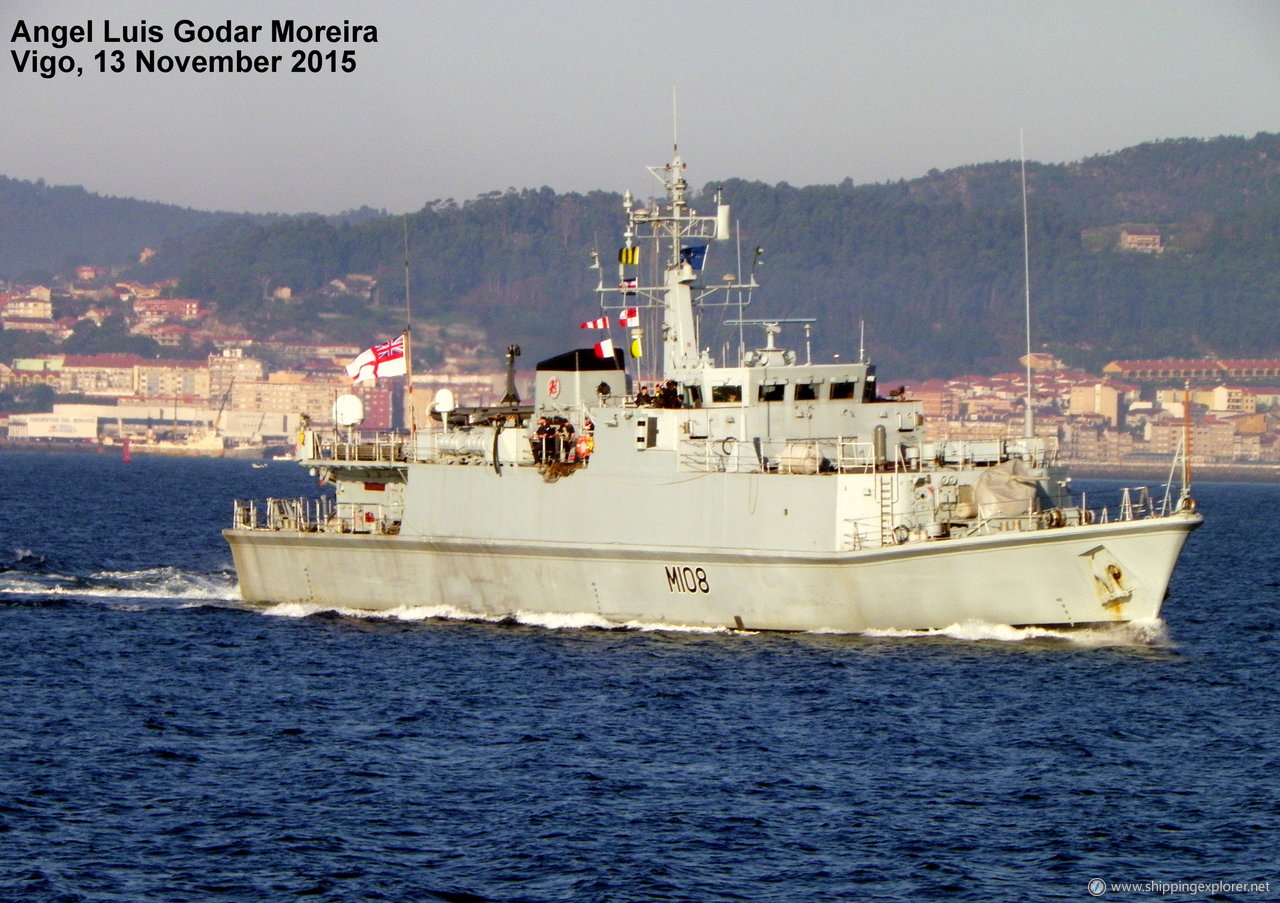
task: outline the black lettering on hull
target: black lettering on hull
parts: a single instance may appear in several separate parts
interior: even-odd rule
[[[701,567],[679,566],[666,566],[665,575],[669,592],[689,594],[705,594],[710,592],[709,580],[705,569]]]

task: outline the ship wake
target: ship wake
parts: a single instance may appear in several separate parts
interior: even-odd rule
[[[238,599],[237,585],[231,573],[201,573],[173,567],[152,567],[136,569],[109,569],[80,572],[23,549],[15,549],[14,560],[5,563],[0,571],[0,599],[9,598],[18,601],[37,599],[86,599],[115,602],[199,604],[232,602]]]
[[[760,632],[732,628],[635,621],[615,622],[592,613],[543,613],[519,611],[507,614],[486,616],[452,605],[404,606],[375,611],[314,603],[278,603],[259,607],[266,615],[295,618],[329,615],[356,619],[411,622],[448,621],[513,625],[554,630],[600,630],[705,634],[737,634],[754,635]],[[1103,626],[1072,628],[1021,627],[972,621],[926,630],[867,630],[851,636],[874,640],[935,640],[977,643],[1068,645],[1083,648],[1133,647],[1172,647],[1163,620]],[[809,631],[802,635],[836,635],[837,631]]]
[[[317,603],[278,603],[263,607],[265,614],[283,617],[302,618],[323,614],[334,614],[345,617],[379,620],[418,621],[460,621],[523,626],[557,630],[608,630],[650,632],[668,632],[710,634],[725,634],[737,632],[728,628],[634,621],[619,623],[588,612],[574,613],[549,613],[517,611],[499,616],[487,616],[450,605],[422,606],[405,606],[376,611],[348,608]]]
[[[935,629],[913,630],[869,630],[861,632],[860,636],[876,639],[939,639],[981,643],[1031,643],[1041,645],[1063,644],[1085,648],[1136,647],[1168,648],[1173,646],[1164,622],[1160,619],[1149,621],[1138,621],[1106,625],[1095,625],[1071,628],[1021,627],[977,621],[966,621]]]

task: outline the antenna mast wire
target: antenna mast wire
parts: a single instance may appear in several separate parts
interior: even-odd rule
[[[407,212],[403,217],[404,255],[405,304],[406,324],[404,332],[404,349],[406,369],[405,402],[407,409],[407,415],[405,419],[409,426],[411,437],[416,431],[416,414],[414,410],[412,389],[413,381],[413,376],[411,352],[411,337],[410,271],[409,252],[408,217]]]
[[[1031,349],[1031,308],[1029,254],[1029,229],[1026,180],[1026,162],[1023,132],[1020,128],[1021,183],[1023,215],[1025,312],[1026,370],[1026,392],[1024,416],[1024,438],[1029,439],[1034,436],[1033,389]]]

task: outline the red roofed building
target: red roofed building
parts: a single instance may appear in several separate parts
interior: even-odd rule
[[[149,325],[132,331],[135,333],[152,339],[162,346],[171,347],[179,347],[186,341],[197,343],[208,337],[202,330],[196,330],[177,324],[163,324],[161,325]]]
[[[198,299],[152,298],[136,298],[133,303],[133,311],[143,324],[159,323],[170,319],[183,320],[198,319],[207,315],[208,311],[204,309]]]
[[[48,320],[52,318],[53,305],[49,298],[41,298],[29,295],[11,296],[4,302],[3,313],[5,319],[18,318]]]
[[[58,388],[59,394],[77,394],[118,397],[132,395],[134,391],[134,367],[144,360],[135,354],[98,354],[94,355],[67,355],[63,360]]]
[[[922,402],[924,416],[928,418],[951,418],[957,415],[959,407],[957,392],[948,382],[940,379],[933,379],[908,387],[907,397]]]
[[[1234,459],[1237,449],[1235,424],[1212,417],[1205,417],[1192,422],[1190,429],[1192,461],[1228,462]],[[1162,422],[1149,422],[1144,429],[1151,453],[1172,457],[1179,449],[1186,426],[1181,420],[1175,418]]]
[[[1170,380],[1205,379],[1212,380],[1275,379],[1280,378],[1280,359],[1158,359],[1154,360],[1125,360],[1109,362],[1103,369],[1104,374],[1119,376],[1128,379],[1151,381],[1156,380]]]
[[[139,363],[136,367],[135,395],[142,398],[209,398],[210,374],[207,360],[187,361],[171,361],[153,360]]]

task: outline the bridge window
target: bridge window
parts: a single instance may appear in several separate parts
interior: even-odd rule
[[[763,384],[758,387],[758,397],[761,402],[779,402],[784,400],[785,390],[785,384]]]
[[[833,400],[838,400],[851,399],[855,397],[856,381],[834,381],[831,385],[829,398]]]
[[[712,386],[712,403],[740,403],[742,400],[742,389],[740,385]]]
[[[814,383],[797,383],[794,396],[796,401],[811,401],[818,399],[818,385]]]

